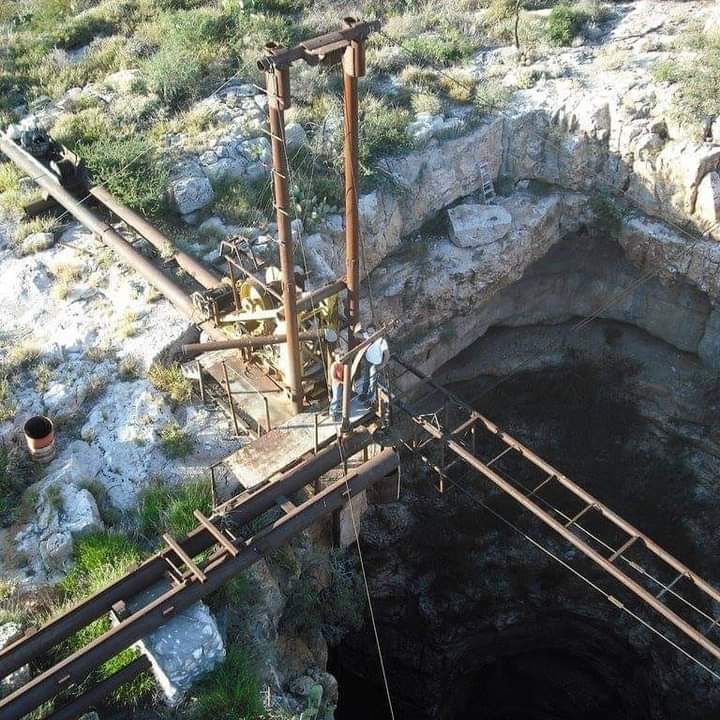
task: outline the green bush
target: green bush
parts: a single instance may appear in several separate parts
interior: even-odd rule
[[[450,28],[437,35],[424,35],[408,38],[404,43],[404,47],[413,55],[413,61],[422,66],[448,66],[456,64],[469,57],[475,49],[475,44],[459,31],[454,28]]]
[[[164,103],[176,107],[181,101],[193,98],[197,95],[203,75],[203,67],[192,49],[173,44],[161,49],[143,65],[143,72],[149,88],[160,96]]]
[[[194,688],[195,701],[191,711],[191,717],[198,720],[254,720],[266,716],[261,697],[261,687],[255,671],[253,660],[245,647],[236,643],[228,647],[225,662]]]
[[[122,202],[135,210],[148,215],[162,211],[166,206],[166,192],[168,184],[168,171],[162,160],[144,139],[136,138],[111,137],[92,143],[79,143],[75,149],[86,165],[96,183],[101,183]]]
[[[623,221],[623,217],[620,211],[609,195],[602,193],[597,193],[591,197],[590,205],[594,215],[594,222],[591,230],[592,234],[599,235],[606,238],[617,239],[622,229]]]
[[[79,112],[66,114],[59,117],[52,129],[52,135],[54,139],[68,147],[75,148],[81,144],[86,145],[96,143],[113,134],[112,125],[106,113],[98,107],[84,109]]]
[[[250,183],[229,180],[213,183],[213,188],[215,196],[214,205],[214,211],[230,223],[246,226],[253,226],[264,222],[272,211],[271,200],[272,196],[269,184],[265,181]]]
[[[196,509],[206,515],[212,513],[212,500],[210,487],[208,479],[204,479],[171,486],[158,481],[144,489],[139,498],[138,530],[147,539],[153,539],[165,532],[179,538],[188,534],[197,524],[192,512]]]
[[[19,462],[19,453],[15,448],[0,444],[0,521],[5,521],[10,513],[16,508],[22,492],[23,486],[20,475]],[[2,383],[0,381],[0,421],[2,418]]]
[[[194,442],[190,436],[186,433],[175,423],[169,423],[160,432],[160,436],[161,446],[166,457],[173,459],[183,458],[192,453],[194,446]]]
[[[370,172],[370,168],[382,157],[401,155],[413,146],[412,141],[407,132],[407,126],[412,118],[408,110],[394,106],[376,98],[366,97],[362,105],[362,114],[360,148],[360,162],[366,173]]]
[[[115,531],[97,531],[76,539],[74,543],[73,552],[74,566],[60,583],[60,587],[70,601],[75,601],[90,596],[125,574],[131,566],[141,561],[141,550],[125,535]]]
[[[671,60],[663,60],[652,66],[651,71],[653,78],[658,82],[669,82],[674,83],[680,81],[682,78],[684,73],[679,63]]]
[[[562,46],[569,46],[577,35],[579,35],[588,17],[584,11],[576,7],[564,4],[554,6],[548,18],[547,28],[548,36],[554,44]]]
[[[320,594],[320,601],[323,608],[323,634],[330,643],[337,644],[350,630],[359,630],[363,623],[367,606],[365,589],[362,577],[357,566],[357,557],[344,550],[334,550],[330,556],[331,583]]]

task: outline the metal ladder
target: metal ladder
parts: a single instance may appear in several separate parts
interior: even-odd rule
[[[496,193],[487,163],[481,162],[479,165],[480,179],[481,177],[482,197],[483,201],[486,203],[496,198]]]

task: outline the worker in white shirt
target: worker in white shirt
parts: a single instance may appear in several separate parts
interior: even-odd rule
[[[385,338],[377,337],[364,352],[360,376],[357,389],[360,402],[367,404],[372,404],[376,395],[378,371],[385,364],[389,356],[389,347]],[[367,339],[376,332],[374,327],[369,326],[366,331],[358,324],[355,333],[356,338],[361,342]]]

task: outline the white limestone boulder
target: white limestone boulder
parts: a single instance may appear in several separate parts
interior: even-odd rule
[[[170,183],[170,192],[177,209],[182,215],[188,215],[209,205],[214,200],[214,192],[207,176],[197,162],[189,161],[180,166]]]
[[[720,221],[720,174],[717,170],[706,174],[699,184],[698,189],[695,207],[695,215],[705,224],[711,226]]]
[[[296,122],[291,122],[285,128],[285,138],[287,147],[289,151],[293,152],[307,145],[308,141],[307,135],[302,125]]]
[[[465,204],[448,209],[448,216],[450,223],[450,239],[457,246],[463,248],[479,247],[495,243],[507,235],[512,226],[512,216],[504,207],[493,205]]]

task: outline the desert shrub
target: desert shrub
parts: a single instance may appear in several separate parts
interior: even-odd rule
[[[475,49],[475,44],[465,35],[455,28],[449,28],[438,34],[429,34],[408,38],[403,44],[405,48],[413,57],[413,61],[422,66],[428,65],[445,67],[456,64],[469,57]]]
[[[10,191],[15,191],[19,189],[20,184],[23,174],[16,165],[10,162],[0,163],[0,193],[4,193]]]
[[[501,109],[505,107],[509,101],[512,94],[510,90],[497,81],[491,80],[487,80],[477,85],[475,93],[474,104],[477,111],[481,116]]]
[[[193,451],[194,443],[190,435],[186,433],[175,423],[170,423],[160,430],[159,435],[162,449],[167,458],[173,459],[177,459],[185,457]]]
[[[173,363],[169,365],[163,365],[159,363],[155,363],[148,369],[148,378],[153,385],[162,392],[167,394],[176,403],[182,403],[187,402],[191,399],[192,393],[192,385],[189,379],[183,374],[181,366],[177,363]]]
[[[366,96],[363,100],[361,107],[362,112],[360,148],[360,161],[365,172],[370,172],[370,168],[382,157],[400,155],[412,148],[412,142],[407,132],[407,127],[411,119],[410,111],[394,106],[381,99]]]
[[[246,226],[253,226],[263,222],[272,208],[269,204],[271,196],[271,191],[267,182],[252,183],[233,181],[223,181],[213,183],[214,197],[214,211],[229,222]]]
[[[697,53],[695,58],[677,64],[674,70],[670,70],[666,65],[664,70],[670,80],[677,83],[673,99],[673,113],[678,120],[693,130],[698,136],[702,136],[702,126],[706,118],[720,116],[720,35],[704,33],[693,43]]]
[[[23,341],[12,345],[6,346],[4,356],[2,362],[2,369],[4,373],[11,374],[18,372],[20,370],[32,367],[41,355],[39,347],[35,344],[29,341]]]
[[[49,50],[37,58],[25,58],[28,68],[30,82],[38,86],[40,90],[54,97],[60,96],[71,87],[83,86],[89,83],[101,80],[108,74],[120,68],[125,60],[126,44],[123,37],[109,37],[95,40],[90,46],[88,53],[78,62],[71,62],[63,50]]]
[[[108,191],[117,196],[120,201],[137,211],[147,214],[160,213],[166,206],[166,191],[168,183],[168,171],[164,163],[147,141],[139,137],[109,137],[100,141],[86,144],[80,142],[75,149],[83,159],[95,182],[104,184]]]
[[[554,44],[564,46],[569,46],[577,35],[579,35],[588,17],[584,11],[578,7],[565,4],[560,4],[553,7],[547,22],[547,32],[549,37]]]
[[[127,355],[122,358],[118,364],[118,372],[121,378],[125,380],[139,379],[142,367],[142,363],[140,359],[133,355]]]
[[[167,105],[175,105],[183,100],[194,97],[197,93],[203,74],[202,66],[192,49],[173,44],[160,50],[144,64],[143,69],[149,88],[158,94]]]
[[[0,422],[5,422],[14,418],[16,410],[16,406],[12,398],[11,384],[7,376],[0,374]]]
[[[437,95],[430,93],[417,93],[411,99],[412,110],[417,114],[424,113],[429,113],[435,115],[441,114],[443,110],[443,102]]]
[[[43,232],[48,232],[53,233],[60,227],[57,218],[49,215],[38,216],[20,223],[13,234],[13,239],[16,244],[22,243],[28,237],[33,234]]]
[[[17,507],[24,485],[22,481],[19,465],[20,459],[20,453],[16,448],[0,444],[0,522],[4,523],[8,515]],[[2,411],[2,381],[0,381],[0,414]]]
[[[253,659],[245,646],[236,643],[228,647],[225,661],[194,688],[195,701],[190,716],[196,720],[205,720],[209,718],[216,720],[252,720],[266,716],[261,697],[261,687],[255,671]]]
[[[76,147],[80,144],[86,145],[95,143],[111,135],[112,126],[106,113],[99,108],[91,107],[76,113],[70,113],[60,116],[53,127],[51,136],[59,142],[69,147]]]
[[[65,264],[59,264],[51,269],[55,277],[55,281],[51,291],[51,296],[57,300],[63,300],[67,298],[73,287],[77,284],[81,277],[81,271],[79,267],[75,265]]]

